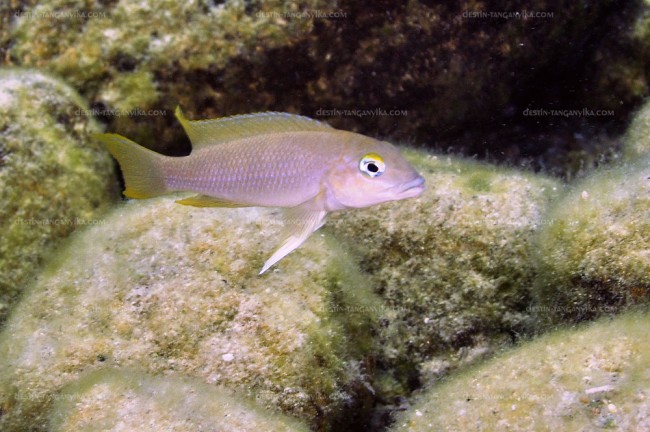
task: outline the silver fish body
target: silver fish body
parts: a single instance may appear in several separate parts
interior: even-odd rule
[[[215,206],[237,207],[244,206],[286,207],[286,218],[293,222],[286,225],[283,243],[266,262],[260,274],[297,247],[322,225],[328,212],[369,206],[389,201],[415,197],[424,190],[424,180],[391,144],[350,132],[333,129],[329,125],[303,117],[280,113],[263,113],[210,120],[188,121],[177,108],[177,116],[192,141],[193,149],[190,155],[182,157],[168,157],[149,150],[119,135],[103,134],[99,136],[120,164],[124,174],[126,186],[125,196],[135,198],[146,198],[177,191],[195,192],[199,195],[176,201],[182,204],[204,207]]]
[[[261,206],[293,207],[301,204],[317,195],[322,187],[322,179],[326,176],[329,166],[322,162],[330,159],[327,149],[330,145],[338,143],[329,133],[315,132],[300,132],[296,133],[281,133],[233,141],[201,149],[184,158],[175,158],[167,161],[164,171],[167,176],[167,187],[172,190],[193,191],[227,200]]]

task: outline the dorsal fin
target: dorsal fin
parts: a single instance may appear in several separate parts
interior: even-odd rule
[[[325,123],[302,116],[277,112],[267,112],[233,116],[216,119],[198,120],[188,120],[183,114],[179,105],[176,109],[175,114],[190,139],[194,149],[229,141],[262,134],[295,131],[333,131],[332,127]]]

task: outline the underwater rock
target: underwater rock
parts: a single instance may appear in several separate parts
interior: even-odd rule
[[[626,161],[633,162],[650,154],[650,101],[640,108],[636,113],[627,131],[623,148],[623,156]]]
[[[643,64],[629,68],[631,55],[617,46],[598,51],[601,39],[623,41],[636,38],[626,32],[632,13],[612,0],[586,5],[579,2],[517,1],[491,5],[474,2],[377,2],[301,0],[190,2],[127,0],[116,2],[71,2],[67,0],[51,0],[46,3],[30,0],[0,6],[0,15],[7,25],[0,31],[0,48],[6,49],[6,59],[13,64],[44,68],[60,75],[75,86],[111,121],[110,129],[153,148],[186,143],[179,128],[175,128],[172,111],[179,102],[192,117],[209,118],[267,110],[286,111],[330,119],[333,126],[367,134],[430,142],[432,136],[460,133],[485,123],[493,124],[495,117],[520,120],[527,106],[512,101],[527,93],[543,99],[544,94],[567,91],[555,83],[553,90],[540,85],[540,80],[561,76],[561,70],[572,76],[611,65],[618,73],[603,74],[605,91],[579,81],[580,100],[571,92],[571,101],[579,105],[587,97],[590,109],[619,109],[622,100],[627,108],[642,95],[646,79]],[[127,114],[135,109],[166,111],[151,115]],[[620,25],[607,25],[614,15]]]
[[[382,299],[380,341],[383,351],[383,362],[396,372],[397,384],[386,378],[388,393],[403,394],[419,380],[435,379],[449,370],[476,360],[499,345],[510,343],[517,334],[529,331],[533,324],[528,308],[535,276],[533,265],[533,235],[544,222],[543,215],[548,203],[563,188],[554,180],[532,174],[449,157],[429,156],[417,151],[402,151],[426,180],[426,191],[418,198],[333,216],[329,225],[333,234],[343,241],[348,242]]]
[[[117,199],[117,183],[114,179],[113,163],[107,150],[89,138],[89,134],[100,132],[98,126],[91,118],[78,113],[87,108],[85,102],[69,87],[58,79],[34,70],[12,69],[0,69],[0,233],[0,322],[4,321],[12,304],[53,246],[75,229],[90,224],[101,223],[99,217],[111,202]]]
[[[108,368],[91,373],[70,385],[57,395],[50,419],[50,430],[60,432],[103,431],[133,431],[146,432],[172,431],[179,432],[212,431],[216,432],[309,431],[307,427],[290,418],[263,410],[252,403],[235,397],[227,390],[203,383],[199,380],[174,377],[156,377],[137,372]]]
[[[338,421],[351,422],[346,413],[362,419],[371,391],[372,370],[364,366],[366,355],[374,349],[370,331],[373,326],[376,300],[344,252],[324,235],[315,235],[263,277],[256,275],[275,245],[282,226],[271,210],[258,208],[236,209],[204,209],[178,205],[168,197],[128,202],[108,215],[104,223],[77,234],[61,249],[17,305],[0,336],[0,429],[4,431],[43,430],[51,401],[64,386],[75,381],[82,373],[109,366],[132,368],[154,374],[182,374],[253,397],[265,408],[273,408],[308,422],[315,429],[326,430]],[[21,397],[27,390],[35,397]],[[353,307],[355,314],[342,312]]]
[[[420,396],[413,406],[397,419],[390,431],[431,431],[506,430],[515,432],[536,430],[581,431],[607,429],[626,431],[650,431],[650,411],[648,403],[650,384],[648,369],[650,362],[650,339],[646,336],[650,325],[650,316],[647,312],[621,316],[613,320],[605,319],[582,327],[559,330],[496,357],[484,364],[431,388]]]
[[[540,266],[540,275],[536,311],[544,321],[552,323],[558,320],[579,321],[592,318],[605,313],[617,313],[629,306],[650,300],[650,156],[636,162],[600,170],[573,186],[566,196],[554,204],[548,215],[548,223],[540,232],[537,241]]]
[[[270,88],[276,86],[281,74],[295,76],[284,71],[274,73],[268,70],[271,57],[281,64],[294,54],[289,54],[314,28],[313,20],[305,18],[287,19],[279,13],[285,11],[297,13],[305,10],[332,9],[323,1],[304,0],[296,1],[270,0],[254,5],[239,0],[220,2],[129,1],[75,4],[62,0],[53,0],[45,4],[22,4],[14,9],[7,5],[2,13],[12,20],[11,30],[6,32],[0,44],[11,52],[8,56],[14,64],[36,66],[56,73],[78,88],[93,104],[93,114],[111,122],[111,128],[152,148],[163,149],[171,143],[185,141],[180,129],[170,129],[168,125],[174,125],[173,110],[178,103],[191,112],[200,110],[203,117],[216,117],[231,113],[243,114],[277,104]]]

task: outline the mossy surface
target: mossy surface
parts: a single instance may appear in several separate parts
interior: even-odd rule
[[[91,118],[81,114],[87,107],[77,93],[58,79],[35,70],[15,69],[0,69],[0,233],[0,322],[4,321],[11,306],[40,266],[45,255],[63,238],[75,229],[101,222],[100,217],[117,198],[118,194],[112,161],[107,151],[90,138],[90,134],[101,131]]]
[[[198,209],[175,204],[172,197],[127,203],[114,210],[102,224],[75,236],[48,266],[15,310],[0,339],[0,404],[3,408],[0,429],[8,431],[43,428],[50,397],[83,373],[108,365],[134,368],[156,374],[185,374],[210,384],[222,385],[254,398],[261,404],[307,421],[315,429],[326,430],[338,421],[353,421],[345,413],[361,417],[370,392],[371,371],[364,368],[364,360],[373,345],[371,335],[376,299],[338,247],[325,247],[326,239],[317,234],[262,278],[257,275],[265,258],[275,248],[281,226],[267,209]],[[20,398],[26,390],[36,396]],[[356,313],[344,313],[353,307]]]
[[[441,137],[453,146],[468,129],[476,132],[462,141],[469,152],[483,155],[488,141],[491,154],[528,152],[543,154],[547,162],[561,164],[569,159],[591,163],[605,148],[567,137],[566,125],[549,140],[546,130],[533,147],[527,133],[515,133],[522,143],[512,144],[513,131],[535,124],[524,118],[523,110],[548,107],[570,108],[611,109],[622,116],[647,92],[647,33],[642,4],[619,5],[611,0],[586,5],[573,1],[507,1],[488,5],[473,0],[436,4],[418,1],[392,3],[310,0],[275,0],[248,2],[242,0],[185,2],[144,0],[93,2],[85,0],[22,1],[0,4],[0,47],[8,64],[42,68],[62,76],[80,91],[99,111],[106,108],[110,129],[151,147],[179,149],[186,141],[171,114],[179,102],[193,118],[206,118],[268,110],[286,111],[327,118],[337,127],[373,135],[432,144]],[[126,115],[134,109],[166,111],[155,115]],[[558,119],[536,119],[558,128]],[[503,121],[505,131],[496,132],[492,125]],[[540,106],[530,105],[527,100],[540,101]],[[525,17],[526,12],[544,16]]]
[[[632,162],[650,155],[650,102],[646,102],[635,114],[633,119],[628,128],[625,138],[625,142],[623,148],[623,156],[625,161]]]
[[[232,391],[204,383],[199,380],[174,376],[153,376],[132,370],[106,368],[83,376],[54,397],[55,401],[50,417],[50,430],[58,432],[130,431],[151,432],[169,431],[182,432],[210,431],[219,432],[239,431],[244,432],[275,431],[289,432],[308,431],[306,426],[288,417],[269,412],[249,401],[234,396]]]
[[[402,385],[390,391],[403,392],[419,380],[432,380],[460,365],[471,362],[533,328],[535,323],[528,308],[535,276],[533,265],[533,235],[545,222],[543,214],[549,202],[563,188],[558,182],[544,177],[455,158],[430,156],[420,152],[406,151],[406,155],[425,178],[427,190],[418,198],[335,215],[329,225],[333,234],[350,245],[383,301],[381,339],[384,365],[393,370]]]
[[[257,91],[264,84],[251,77],[251,69],[268,64],[274,50],[289,49],[313,30],[313,19],[284,19],[282,13],[327,9],[326,3],[318,0],[285,1],[273,0],[251,4],[241,0],[231,0],[223,2],[127,1],[100,3],[83,1],[53,0],[44,4],[26,1],[18,10],[6,5],[2,14],[11,17],[11,25],[0,41],[8,50],[8,56],[14,64],[42,68],[62,76],[91,101],[96,114],[111,123],[111,129],[154,148],[164,149],[185,139],[172,116],[174,107],[180,103],[189,113],[202,111],[203,116],[217,117],[226,114],[241,114],[271,106],[273,96],[267,91]],[[264,80],[276,81],[266,71]]]
[[[588,431],[592,430],[641,431],[650,429],[650,413],[648,402],[650,395],[650,339],[646,336],[650,325],[650,315],[646,312],[623,315],[612,320],[606,319],[581,327],[557,331],[498,356],[490,361],[434,386],[422,394],[408,412],[398,417],[391,431],[431,431],[506,430],[515,432],[544,431]]]
[[[650,301],[650,156],[635,162],[600,170],[573,186],[566,196],[554,204],[548,215],[548,223],[540,232],[536,241],[540,268],[540,277],[536,310],[546,321],[591,319],[604,313],[617,313],[628,306]]]

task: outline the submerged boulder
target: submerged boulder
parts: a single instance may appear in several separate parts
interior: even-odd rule
[[[179,374],[224,387],[256,399],[261,406],[275,409],[308,422],[313,428],[326,429],[339,421],[351,422],[350,413],[363,418],[371,392],[371,370],[365,367],[366,357],[373,347],[371,335],[376,299],[337,243],[317,234],[265,275],[257,276],[263,262],[276,245],[279,226],[269,209],[200,209],[177,205],[170,197],[128,203],[112,211],[103,224],[76,234],[49,264],[18,305],[0,337],[0,427],[3,431],[44,430],[51,403],[58,393],[84,373],[109,366],[133,368],[151,374]],[[357,313],[345,313],[349,306]]]
[[[536,232],[545,222],[544,213],[550,200],[559,193],[561,186],[557,181],[532,174],[449,157],[436,157],[413,151],[405,153],[425,178],[427,189],[419,198],[341,214],[332,218],[332,232],[341,239],[348,242],[382,299],[380,340],[383,351],[382,360],[402,384],[393,390],[399,395],[422,379],[434,379],[454,368],[489,353],[496,347],[509,343],[520,334],[532,330],[534,323],[529,309],[535,277],[532,240]]]
[[[489,5],[485,3],[371,2],[308,0],[268,0],[250,3],[242,0],[185,2],[144,0],[85,2],[26,0],[0,3],[0,47],[7,62],[27,67],[37,67],[58,74],[80,90],[115,131],[154,148],[177,147],[187,142],[171,113],[179,102],[193,118],[207,118],[265,110],[286,111],[330,120],[334,127],[428,143],[441,139],[457,148],[459,139],[469,154],[485,152],[487,146],[492,154],[544,154],[547,162],[563,163],[562,156],[591,161],[594,150],[584,142],[566,137],[567,127],[558,119],[528,118],[527,111],[552,107],[615,110],[617,115],[626,112],[646,94],[647,7],[631,3],[620,6],[612,0],[591,3],[518,0]],[[530,137],[539,122],[549,125],[542,138]]]
[[[504,430],[519,432],[535,430],[582,431],[603,429],[607,430],[640,431],[650,430],[650,412],[648,401],[650,394],[650,339],[646,336],[650,325],[650,314],[646,312],[624,315],[613,320],[607,319],[582,327],[559,330],[496,357],[488,362],[434,386],[419,396],[413,406],[397,419],[391,431],[432,431]]]
[[[551,323],[561,320],[579,321],[593,318],[603,314],[618,313],[629,306],[650,301],[650,157],[645,157],[634,163],[627,163],[617,167],[603,169],[574,185],[567,195],[554,204],[548,215],[549,222],[540,232],[536,242],[540,267],[535,310],[543,320]]]
[[[288,417],[272,413],[257,406],[252,402],[235,397],[227,390],[203,383],[199,379],[153,376],[133,371],[108,368],[91,373],[66,387],[57,397],[50,419],[50,430],[60,432],[105,431],[158,431],[192,432],[206,430],[217,432],[308,431],[307,427]]]
[[[83,114],[87,106],[74,90],[58,79],[35,70],[13,69],[0,69],[0,233],[0,322],[4,321],[11,307],[31,277],[35,275],[45,256],[63,238],[78,227],[102,223],[101,216],[118,196],[113,164],[107,151],[90,138],[90,134],[99,132],[100,128],[91,118]]]
[[[623,148],[623,156],[626,161],[633,162],[639,159],[650,155],[650,103],[646,103],[636,112],[630,125],[629,126],[625,136],[625,140]]]

